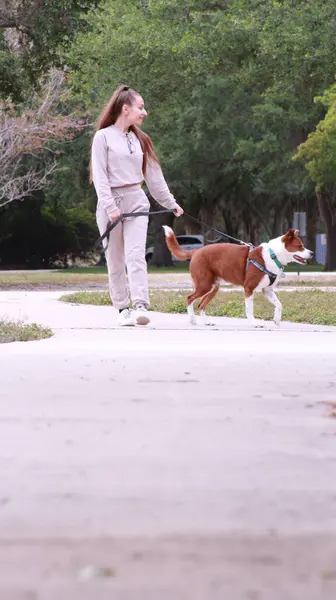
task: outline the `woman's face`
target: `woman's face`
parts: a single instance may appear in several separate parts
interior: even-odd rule
[[[145,116],[147,116],[147,112],[144,106],[144,101],[140,95],[135,95],[133,105],[129,106],[125,104],[123,107],[124,114],[127,119],[128,125],[136,125],[141,126],[142,123]]]

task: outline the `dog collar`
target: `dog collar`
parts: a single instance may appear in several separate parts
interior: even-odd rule
[[[278,267],[279,268],[282,270],[284,269],[284,266],[281,264],[273,250],[270,248],[269,247],[269,251],[271,259],[273,260]]]

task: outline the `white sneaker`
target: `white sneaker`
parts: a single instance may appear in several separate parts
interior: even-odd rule
[[[135,326],[136,322],[134,316],[133,316],[131,311],[129,308],[125,308],[119,313],[118,318],[118,325],[121,326]]]
[[[147,309],[144,305],[140,305],[136,307],[136,324],[139,325],[146,325],[150,322],[150,318],[149,318]]]

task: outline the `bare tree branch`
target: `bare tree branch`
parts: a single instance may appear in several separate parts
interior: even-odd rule
[[[50,175],[56,168],[58,151],[50,147],[57,142],[63,142],[71,139],[83,129],[85,122],[71,115],[62,115],[59,111],[59,106],[65,75],[62,71],[52,68],[42,86],[38,96],[33,96],[29,107],[24,110],[20,116],[16,115],[13,106],[4,102],[0,103],[0,207],[15,200],[22,199],[35,191],[48,185]]]
[[[27,196],[38,190],[42,189],[49,184],[49,175],[56,169],[57,163],[55,160],[54,162],[44,169],[39,171],[31,169],[23,175],[19,175],[15,178],[15,173],[12,174],[12,179],[6,183],[0,193],[0,207],[10,203],[15,200],[22,200]]]

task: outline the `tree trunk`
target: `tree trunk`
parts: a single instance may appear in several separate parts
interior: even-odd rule
[[[283,198],[283,203],[279,206],[275,205],[273,221],[272,225],[272,229],[271,236],[272,234],[272,239],[278,237],[284,233],[283,228],[284,230],[284,215],[288,204],[288,200],[284,199]]]
[[[204,204],[200,206],[199,215],[198,219],[207,225],[212,226],[213,226],[215,208],[213,203],[210,203],[205,200],[204,199]]]
[[[316,240],[316,236],[318,215],[318,211],[315,198],[313,197],[309,197],[307,205],[307,248],[315,252]]]
[[[201,234],[203,233],[203,226],[198,223],[194,221],[187,216],[183,216],[184,230],[186,235]],[[199,212],[197,208],[197,211],[191,210],[190,211],[191,216],[199,220]]]
[[[320,191],[316,191],[320,214],[325,226],[326,236],[327,240],[326,259],[324,270],[329,271],[336,270],[336,209],[335,205],[336,189],[336,185],[331,188],[323,187]]]
[[[171,254],[166,244],[164,231],[162,225],[168,225],[171,227],[173,226],[174,218],[173,213],[163,214],[153,215],[152,219],[153,219],[154,230],[156,233],[154,241],[153,254],[152,259],[150,263],[156,266],[172,266],[173,263]]]

